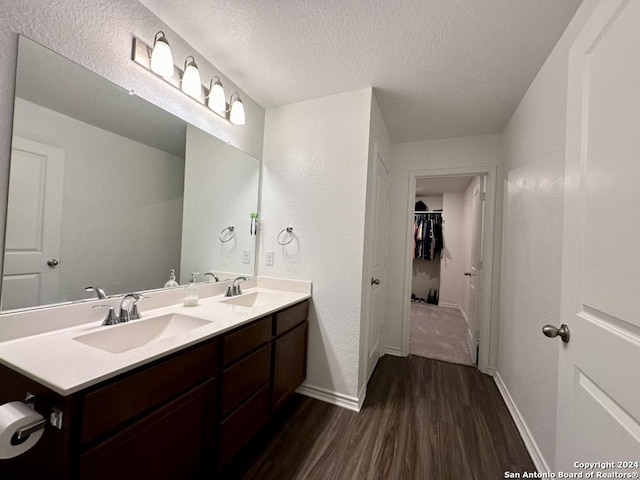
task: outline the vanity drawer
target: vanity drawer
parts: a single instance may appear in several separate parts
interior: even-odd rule
[[[282,311],[276,314],[275,327],[275,335],[278,336],[307,320],[309,307],[309,301],[305,300]]]
[[[258,347],[271,341],[272,318],[270,316],[255,322],[223,337],[223,364],[225,367]]]
[[[222,469],[235,455],[241,448],[249,442],[253,437],[265,424],[269,418],[270,412],[270,398],[269,385],[265,385],[235,412],[231,416],[221,423],[220,427],[218,469]]]
[[[201,382],[215,376],[218,366],[218,342],[214,341],[187,352],[178,355],[132,374],[84,395],[81,419],[81,442],[86,443],[130,420],[173,398]]]
[[[263,385],[269,383],[271,368],[271,343],[260,349],[224,371],[222,377],[221,419],[225,417],[230,413]]]

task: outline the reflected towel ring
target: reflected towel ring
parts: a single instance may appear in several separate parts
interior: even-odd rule
[[[277,243],[282,246],[287,245],[292,242],[295,237],[295,235],[293,232],[293,227],[286,227],[285,229],[281,230],[277,237]],[[287,240],[289,241],[283,242],[281,240],[282,235],[283,237],[283,233],[289,233],[291,237]]]
[[[219,240],[223,243],[229,242],[231,240],[235,237],[235,227],[233,226],[229,226],[222,230],[219,235]],[[227,230],[229,233],[228,238],[224,239],[223,240],[223,235]]]

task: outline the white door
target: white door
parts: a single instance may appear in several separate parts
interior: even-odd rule
[[[473,222],[470,242],[471,254],[471,268],[468,276],[469,280],[469,320],[467,340],[467,346],[473,363],[477,364],[479,332],[479,307],[481,287],[482,254],[483,248],[482,240],[483,236],[484,211],[485,197],[485,177],[477,177],[474,181],[476,185],[473,192],[473,197],[471,217]]]
[[[569,64],[569,93],[567,124],[567,159],[565,186],[562,298],[560,323],[568,325],[569,343],[560,342],[558,337],[548,340],[559,342],[560,348],[557,469],[565,471],[602,472],[610,474],[616,470],[628,474],[640,471],[640,323],[640,0],[602,0],[571,48]],[[614,462],[610,467],[576,468],[573,462],[599,462]],[[618,465],[618,461],[634,463],[629,467]]]
[[[382,338],[384,307],[387,240],[387,221],[389,198],[389,172],[383,160],[377,151],[374,168],[375,192],[373,221],[374,227],[373,249],[370,307],[370,323],[368,345],[368,368],[367,379],[371,376],[379,358],[382,354]]]
[[[9,194],[8,202],[2,294],[2,310],[8,310],[58,302],[58,270],[63,191],[64,151],[53,147],[14,136],[12,146]]]

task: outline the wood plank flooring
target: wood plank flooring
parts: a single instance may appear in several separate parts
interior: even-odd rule
[[[268,429],[232,466],[224,477],[233,479],[324,480],[389,479],[394,480],[488,480],[504,478],[504,472],[534,472],[535,468],[492,378],[480,373],[477,369],[414,356],[406,358],[386,356],[381,359],[371,380],[363,410],[359,413],[297,395],[272,428]]]

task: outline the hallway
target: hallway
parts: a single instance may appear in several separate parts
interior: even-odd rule
[[[359,479],[428,480],[487,480],[504,478],[504,472],[536,471],[534,466],[492,378],[480,373],[477,369],[413,356],[406,358],[386,356],[381,359],[371,380],[363,410],[358,413],[299,395],[282,417],[281,426],[267,433],[254,446],[254,450],[236,461],[239,471],[229,472],[227,478],[295,480],[354,480]]]

